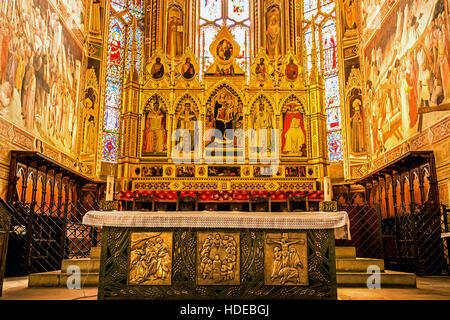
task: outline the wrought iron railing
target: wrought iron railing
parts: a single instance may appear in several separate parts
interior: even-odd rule
[[[9,248],[8,248],[6,272],[6,276],[17,276],[35,273],[59,270],[63,259],[82,258],[88,257],[91,249],[99,244],[101,240],[101,233],[98,228],[82,225],[82,218],[88,210],[98,210],[98,202],[86,203],[70,201],[59,206],[45,203],[40,204],[16,202],[12,204],[13,212],[11,219]]]

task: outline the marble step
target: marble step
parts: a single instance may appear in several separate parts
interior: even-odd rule
[[[30,274],[28,278],[28,288],[39,287],[66,287],[68,278],[71,274],[66,273],[62,273],[59,270],[57,271]],[[81,283],[81,287],[94,287],[98,285],[99,279],[99,273],[81,273],[80,278]]]
[[[100,269],[100,259],[84,258],[80,259],[66,259],[62,261],[62,264],[61,269],[63,273],[67,272],[67,268],[70,266],[75,266],[79,267],[81,272],[84,273],[98,273]]]
[[[335,249],[336,259],[347,259],[356,258],[356,248],[354,247],[342,247],[336,246]]]
[[[416,287],[416,275],[412,273],[407,273],[387,270],[380,273],[380,284],[381,288],[407,288]],[[365,273],[361,272],[337,272],[337,283],[338,287],[362,287],[367,288],[367,280],[372,274]]]
[[[379,271],[384,271],[385,266],[384,265],[384,259],[358,258],[336,258],[336,272],[361,272],[366,273],[369,266],[376,266],[381,270]]]

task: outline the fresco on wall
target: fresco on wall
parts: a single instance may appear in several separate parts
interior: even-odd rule
[[[77,130],[78,101],[82,53],[65,28],[63,23],[45,0],[19,0],[14,2],[14,6],[0,14],[0,116],[7,119],[63,151],[71,153],[75,150]]]
[[[446,21],[443,0],[401,0],[365,50],[364,57],[364,65],[366,98],[369,115],[369,135],[372,139],[371,143],[373,155],[377,155],[394,147],[404,140],[409,138],[421,130],[423,119],[428,124],[438,121],[446,112],[435,112],[437,105],[441,110],[450,103],[450,46],[448,28]]]
[[[383,19],[392,7],[398,0],[362,0],[359,2],[360,8],[360,12],[361,26],[364,26],[361,31],[361,37],[364,43],[368,39],[373,32],[378,29]]]

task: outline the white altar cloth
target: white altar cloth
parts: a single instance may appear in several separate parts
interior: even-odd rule
[[[100,227],[106,226],[113,227],[160,227],[169,228],[173,227],[178,228],[233,228],[277,229],[292,230],[321,229],[334,229],[338,228],[348,235],[342,238],[349,238],[350,235],[348,214],[344,211],[336,212],[251,212],[209,211],[195,211],[177,212],[158,211],[154,212],[146,211],[88,211],[83,218],[83,224]]]

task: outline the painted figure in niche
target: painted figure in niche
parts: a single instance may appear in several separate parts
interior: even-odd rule
[[[231,43],[228,40],[224,39],[220,41],[217,47],[217,53],[218,57],[225,61],[229,60],[233,53],[233,47]]]
[[[181,136],[180,145],[184,146],[188,150],[194,150],[194,144],[196,132],[195,127],[195,123],[197,120],[197,114],[192,110],[190,102],[186,102],[183,108],[176,117],[175,123],[177,124],[177,129],[182,129],[187,130],[189,137],[185,135]],[[190,146],[187,144],[190,143]]]
[[[360,153],[365,151],[364,140],[363,127],[361,109],[361,101],[359,97],[354,99],[352,103],[352,112],[353,114],[350,121],[351,132],[352,138],[351,143],[352,147],[352,151],[356,153]]]
[[[236,111],[235,108],[235,100],[232,94],[224,90],[218,93],[218,97],[215,102],[214,110],[215,124],[216,129],[220,131],[224,140],[227,141],[231,140],[234,137],[226,137],[226,129],[233,129],[234,120]]]
[[[264,152],[271,148],[271,129],[273,129],[272,117],[266,108],[263,101],[261,100],[258,108],[255,112],[253,116],[253,128],[256,132],[256,136],[257,146],[260,149]]]
[[[281,17],[280,10],[278,6],[274,6],[269,9],[266,15],[266,47],[267,53],[271,59],[281,55]]]
[[[282,136],[282,154],[300,154],[305,157],[306,153],[306,132],[304,126],[303,118],[298,105],[292,102],[288,107],[288,109],[284,115],[284,120]]]
[[[100,34],[101,32],[101,19],[100,6],[100,2],[99,0],[95,0],[92,2],[91,11],[89,25],[89,31],[94,34]]]
[[[297,79],[298,75],[298,68],[297,64],[294,63],[294,59],[292,58],[291,57],[289,63],[286,67],[286,78],[292,81]]]
[[[343,12],[344,22],[344,27],[345,33],[344,31],[344,36],[348,37],[354,35],[356,35],[356,5],[355,0],[344,0]]]
[[[151,72],[153,79],[161,79],[164,75],[164,66],[161,62],[161,58],[159,57],[157,57],[155,62],[152,67]]]
[[[167,45],[167,54],[169,58],[178,57],[183,54],[183,15],[181,10],[176,6],[170,6],[168,14],[168,22]]]
[[[89,154],[94,152],[94,146],[96,142],[95,131],[95,114],[94,107],[97,102],[97,97],[93,89],[89,88],[86,93],[84,104],[84,132],[82,146],[82,152]]]
[[[265,81],[267,77],[267,70],[264,58],[261,58],[259,63],[257,65],[255,71],[256,76],[259,81]]]
[[[182,73],[184,78],[187,79],[192,79],[195,75],[195,69],[192,63],[191,64],[191,59],[188,57],[185,62],[182,66]]]
[[[205,146],[209,145],[209,144],[215,140],[213,130],[215,127],[215,118],[213,113],[211,109],[208,104],[207,111],[205,117]]]
[[[145,125],[143,134],[142,154],[155,154],[162,153],[166,151],[167,138],[166,123],[166,117],[164,112],[160,106],[158,101],[156,100],[153,105],[153,107],[146,113],[145,120]]]

